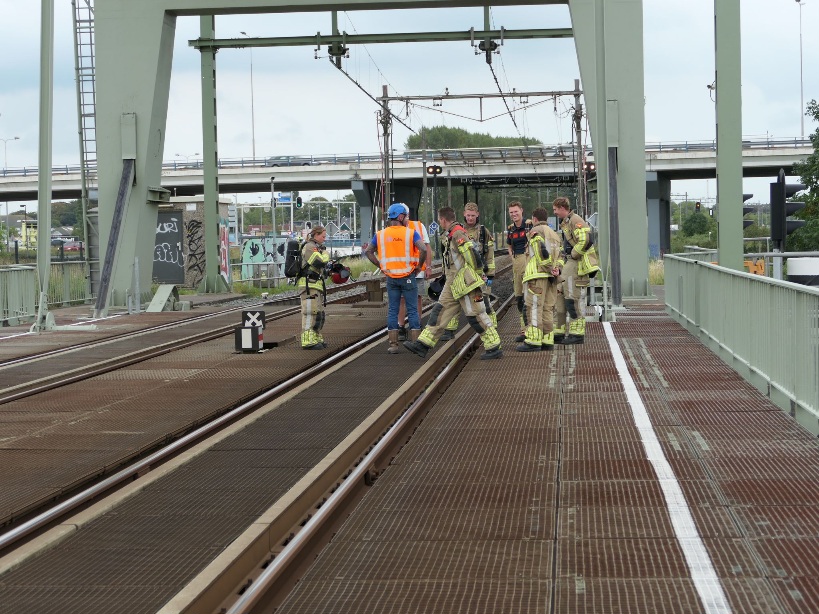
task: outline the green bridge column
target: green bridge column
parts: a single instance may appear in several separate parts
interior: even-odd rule
[[[620,266],[622,296],[640,297],[649,295],[648,278],[648,227],[646,201],[643,37],[643,0],[569,0],[583,90],[589,117],[597,169],[599,228],[598,238],[603,272],[608,280],[613,266]],[[612,145],[617,148],[617,184],[619,200],[619,234],[615,239],[619,244],[620,260],[616,263],[611,261],[609,202],[609,169],[607,151]]]

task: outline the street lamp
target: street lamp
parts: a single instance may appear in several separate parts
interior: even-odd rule
[[[804,139],[804,101],[803,78],[803,56],[802,33],[802,8],[805,3],[801,0],[795,0],[799,6],[799,41],[800,63],[800,116],[801,138]]]
[[[0,139],[4,144],[4,173],[7,168],[7,141],[13,141],[21,139],[18,135],[13,137],[5,138]]]
[[[255,137],[255,120],[254,97],[253,74],[253,62],[252,47],[249,47],[250,55],[250,75],[251,97],[251,112],[252,134],[252,155],[254,162],[256,158]],[[250,38],[246,32],[243,31],[239,33],[246,37]]]
[[[3,174],[6,175],[7,163],[7,141],[15,141],[20,139],[19,135],[14,137],[4,138],[0,139],[4,144],[4,157]],[[8,246],[10,238],[9,219],[8,200],[5,204],[6,212],[6,246]]]

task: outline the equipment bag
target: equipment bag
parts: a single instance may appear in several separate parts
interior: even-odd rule
[[[302,274],[301,257],[301,245],[299,241],[295,240],[288,240],[285,258],[284,271],[285,276],[289,278],[297,278]]]

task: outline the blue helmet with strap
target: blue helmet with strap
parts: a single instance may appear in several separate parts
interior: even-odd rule
[[[387,214],[387,219],[398,219],[401,214],[407,215],[409,214],[409,210],[408,206],[402,203],[395,203],[389,207]]]

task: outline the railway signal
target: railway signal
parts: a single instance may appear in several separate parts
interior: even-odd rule
[[[742,213],[743,217],[748,214],[754,211],[756,209],[753,207],[744,205],[749,199],[753,197],[753,194],[743,193],[743,201]],[[749,220],[743,219],[743,230],[753,224],[753,220]]]
[[[442,167],[438,165],[428,165],[426,168],[426,172],[431,175],[436,176],[441,174],[442,172]]]
[[[771,231],[771,235],[775,248],[783,250],[787,236],[805,224],[804,220],[788,220],[787,218],[803,208],[806,203],[788,201],[787,199],[799,192],[805,190],[806,186],[802,184],[786,184],[784,169],[780,169],[776,182],[770,183]]]

